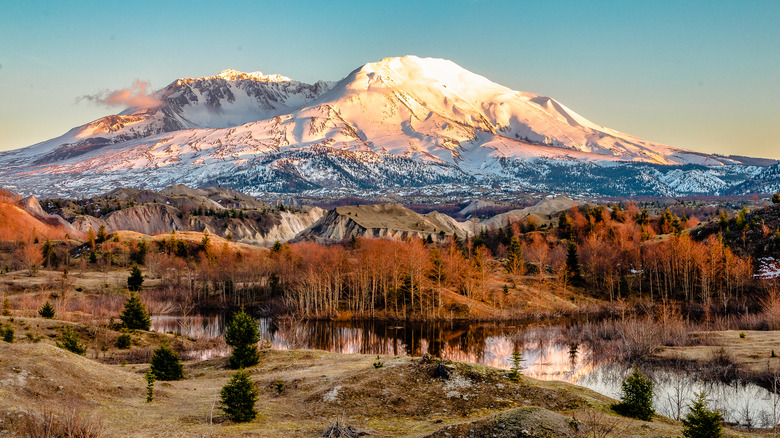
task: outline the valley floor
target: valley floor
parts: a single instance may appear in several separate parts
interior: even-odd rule
[[[469,436],[516,436],[523,429],[531,436],[680,436],[680,423],[660,417],[649,423],[615,416],[608,409],[611,399],[581,387],[558,382],[543,382],[524,377],[517,383],[508,379],[505,371],[475,365],[424,358],[349,355],[310,350],[288,351],[264,350],[260,364],[249,370],[260,393],[258,404],[259,416],[251,423],[235,424],[225,420],[219,408],[219,391],[232,374],[225,358],[186,363],[184,381],[156,382],[154,402],[146,403],[145,365],[107,365],[57,348],[46,339],[37,343],[0,343],[0,432],[24,437],[25,414],[76,412],[83,422],[102,423],[103,436],[122,437],[222,436],[303,437],[319,436],[326,428],[338,422],[377,437]],[[440,377],[440,364],[448,371],[448,376]],[[729,436],[741,436],[729,430]]]

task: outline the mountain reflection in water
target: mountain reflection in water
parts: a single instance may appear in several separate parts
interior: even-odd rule
[[[305,321],[258,318],[261,335],[276,349],[315,349],[352,354],[421,356],[427,354],[457,361],[481,364],[507,370],[512,366],[512,353],[517,350],[523,355],[523,375],[537,379],[564,381],[586,387],[614,398],[619,399],[622,379],[630,370],[628,364],[616,362],[607,357],[597,356],[587,344],[572,344],[566,340],[566,327],[562,325],[534,326],[517,326],[505,323],[474,323],[450,322],[406,323],[374,321]],[[655,386],[654,408],[661,414],[675,418],[686,413],[690,401],[696,392],[707,391],[713,407],[719,408],[728,422],[769,427],[773,421],[773,406],[771,393],[755,385],[708,383],[697,380],[695,375],[674,371],[651,371]],[[152,330],[177,333],[196,339],[215,339],[223,336],[227,320],[226,314],[188,316],[152,316]],[[192,356],[201,359],[230,354],[227,346],[197,352]]]

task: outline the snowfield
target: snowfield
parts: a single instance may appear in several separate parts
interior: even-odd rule
[[[160,104],[152,108],[132,108],[73,129],[61,136],[29,147],[0,154],[0,184],[27,194],[46,196],[73,193],[85,195],[123,186],[157,189],[176,183],[199,187],[218,183],[247,192],[273,191],[292,192],[322,188],[380,189],[480,183],[531,190],[560,190],[578,193],[621,195],[645,194],[671,196],[687,194],[720,194],[765,174],[762,167],[743,165],[731,158],[699,153],[650,142],[595,124],[550,97],[511,90],[446,60],[407,56],[366,64],[338,82],[300,83],[284,76],[226,70],[212,77],[179,79],[152,95]],[[774,180],[760,187],[772,189]]]

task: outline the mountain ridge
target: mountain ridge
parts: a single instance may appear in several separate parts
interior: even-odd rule
[[[512,90],[471,72],[448,60],[407,56],[365,64],[337,82],[302,83],[283,76],[225,70],[216,76],[178,79],[150,96],[161,104],[152,108],[134,108],[82,125],[57,138],[21,149],[0,154],[0,183],[20,192],[56,196],[99,193],[122,186],[157,189],[178,183],[194,186],[223,185],[255,194],[266,191],[297,192],[327,188],[400,188],[455,184],[494,184],[502,190],[561,190],[557,181],[548,181],[551,169],[567,170],[595,180],[606,178],[610,169],[625,173],[626,194],[651,192],[658,195],[723,192],[746,182],[745,175],[759,175],[755,160],[744,166],[738,159],[702,153],[650,142],[595,124],[551,97]],[[598,184],[582,181],[577,193],[606,193]],[[658,172],[656,165],[670,166]]]

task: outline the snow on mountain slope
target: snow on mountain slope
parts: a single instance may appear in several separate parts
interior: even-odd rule
[[[157,189],[180,182],[196,187],[219,183],[251,192],[266,190],[294,191],[324,187],[407,187],[513,178],[512,184],[547,187],[555,182],[539,182],[562,169],[600,175],[618,167],[631,172],[629,184],[648,184],[660,193],[720,191],[730,184],[705,167],[696,174],[638,170],[624,163],[725,167],[739,162],[732,159],[688,151],[650,142],[592,123],[554,99],[513,90],[494,83],[447,60],[406,56],[363,65],[337,83],[318,82],[312,86],[281,76],[227,70],[212,77],[179,79],[152,95],[160,104],[149,109],[131,108],[74,129],[60,137],[19,150],[0,154],[0,182],[24,193],[68,193],[74,190],[103,190],[124,185]]]

